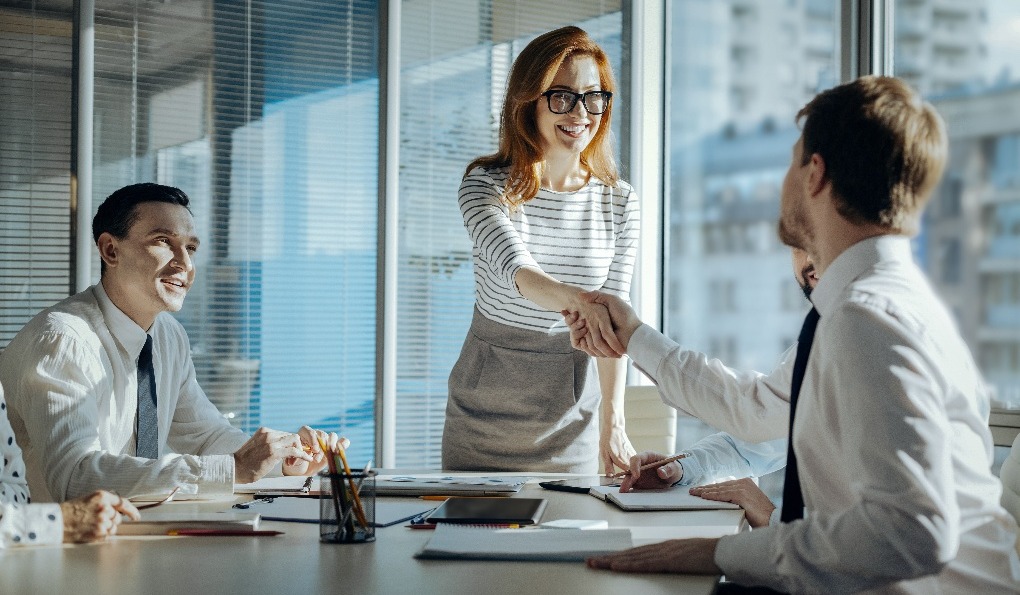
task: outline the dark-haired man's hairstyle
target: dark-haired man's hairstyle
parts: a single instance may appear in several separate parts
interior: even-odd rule
[[[137,218],[137,205],[147,202],[156,202],[180,205],[190,210],[190,198],[181,190],[174,187],[149,182],[130,185],[117,190],[107,197],[99,207],[92,223],[92,232],[96,243],[103,233],[109,233],[116,238],[124,238]],[[101,269],[105,272],[105,262]]]
[[[803,165],[807,164],[813,154],[819,154],[825,162],[826,175],[831,182],[838,212],[849,221],[857,224],[872,223],[897,232],[912,235],[917,231],[924,206],[942,175],[948,155],[948,143],[944,124],[935,109],[905,83],[893,77],[866,76],[821,93],[799,111],[797,119],[803,122]]]
[[[124,238],[131,226],[137,218],[136,206],[149,201],[181,205],[189,209],[190,198],[181,190],[174,187],[148,182],[130,185],[119,189],[106,198],[99,207],[92,223],[93,240],[97,242],[102,233],[107,232],[117,238]]]

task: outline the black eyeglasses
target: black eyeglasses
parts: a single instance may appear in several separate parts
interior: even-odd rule
[[[613,93],[608,91],[591,91],[584,93],[576,93],[564,90],[548,90],[541,95],[547,98],[549,110],[556,114],[563,114],[571,112],[575,107],[578,101],[581,100],[586,111],[591,114],[600,115],[608,109]]]

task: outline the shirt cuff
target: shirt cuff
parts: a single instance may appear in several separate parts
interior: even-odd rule
[[[774,545],[772,539],[776,529],[762,528],[755,530],[721,537],[715,550],[714,561],[723,572],[727,580],[744,585],[777,587],[767,583],[767,577],[774,574],[774,562],[769,559],[769,552],[773,551]]]
[[[62,513],[59,504],[30,504],[28,505],[0,505],[0,548],[35,545],[46,545],[63,543],[63,526]]]
[[[233,455],[207,455],[202,457],[203,463],[199,480],[199,493],[203,495],[232,495],[234,482],[234,460]]]
[[[628,344],[627,353],[638,368],[654,382],[658,383],[658,370],[663,360],[678,347],[676,343],[646,324],[642,324],[635,330]]]
[[[686,486],[691,486],[700,481],[704,474],[704,469],[694,456],[689,455],[683,459],[678,461],[683,471],[683,474],[680,480],[673,485]]]
[[[776,525],[781,522],[781,508],[776,507],[770,515],[768,525],[771,526]]]

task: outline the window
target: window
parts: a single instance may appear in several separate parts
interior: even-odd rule
[[[296,0],[282,4],[257,0],[132,3],[96,0],[95,17],[92,203],[95,207],[115,188],[146,179],[181,187],[191,197],[202,248],[197,257],[198,279],[179,318],[189,332],[200,381],[212,400],[233,423],[249,431],[261,425],[293,430],[304,422],[351,437],[355,462],[375,455],[378,270],[380,170],[380,51],[380,3],[367,0]],[[621,3],[579,0],[548,6],[535,3],[407,0],[401,4],[403,29],[399,36],[399,123],[400,162],[385,165],[399,172],[396,289],[398,299],[396,425],[398,465],[437,466],[449,371],[462,343],[474,304],[470,248],[455,200],[460,179],[469,160],[494,151],[504,84],[513,58],[538,33],[573,22],[587,29],[610,54],[621,87],[614,136],[626,140],[627,75]],[[56,1],[24,10],[21,2],[0,3],[0,40],[5,66],[0,75],[4,143],[0,148],[1,280],[0,348],[36,313],[69,294],[74,258],[68,254],[72,93],[71,41],[76,3]],[[91,282],[98,280],[98,259],[94,256]]]
[[[786,299],[790,308],[780,307],[783,295],[796,296],[799,290],[790,275],[789,250],[774,239],[780,187],[788,165],[791,148],[800,134],[794,123],[795,111],[821,87],[831,86],[836,70],[837,2],[812,2],[778,6],[768,19],[745,19],[750,7],[745,3],[670,2],[667,55],[674,82],[667,92],[671,155],[666,210],[684,217],[669,217],[671,245],[666,247],[667,289],[670,276],[685,271],[699,271],[699,279],[684,278],[684,295],[666,297],[666,328],[683,328],[685,347],[707,351],[715,326],[751,328],[769,338],[761,344],[775,345],[800,325],[803,297]],[[745,52],[762,64],[787,64],[797,84],[779,83],[769,69],[735,70],[727,59]],[[685,85],[683,70],[698,64],[715,64],[719,70],[718,84]],[[763,348],[754,357],[738,350],[735,356],[757,370],[771,370],[779,355]],[[790,294],[772,293],[773,309],[740,310],[730,305],[759,303],[763,287],[777,287],[790,285]],[[693,44],[690,30],[711,30],[716,44]],[[776,44],[771,42],[785,31],[808,31],[812,34],[791,36],[795,44]],[[792,94],[797,105],[788,107],[781,100]],[[738,27],[747,31],[736,37]]]
[[[946,120],[950,141],[950,156],[946,175],[934,196],[937,203],[928,209],[924,227],[914,246],[941,296],[959,316],[957,321],[987,381],[994,385],[997,405],[1020,405],[1020,367],[1010,355],[1020,350],[1020,308],[1004,299],[1020,271],[1020,240],[1011,228],[1020,218],[1020,187],[1016,182],[1020,155],[1020,118],[1012,108],[1020,102],[1020,42],[1012,32],[1020,23],[1020,4],[1007,0],[980,2],[897,1],[894,6],[896,24],[913,14],[930,15],[932,28],[916,27],[910,38],[911,47],[919,48],[915,55],[901,61],[901,51],[897,51],[893,72],[903,75],[930,100]],[[896,42],[898,48],[903,30],[898,24]],[[978,282],[965,281],[972,272],[976,272]],[[984,126],[979,115],[992,119]]]
[[[378,150],[377,21],[375,2],[302,0],[285,3],[251,2],[128,3],[100,0],[95,3],[93,208],[118,186],[149,180],[181,187],[190,196],[202,247],[197,256],[198,279],[179,318],[189,332],[199,379],[211,399],[233,423],[249,431],[261,425],[295,430],[302,422],[345,433],[352,438],[355,461],[371,459],[374,451],[376,222]],[[21,55],[16,68],[0,74],[4,106],[0,118],[17,117],[5,131],[1,150],[25,155],[35,167],[17,167],[0,160],[0,179],[13,204],[24,204],[24,216],[16,219],[4,207],[4,243],[30,233],[19,242],[41,257],[22,271],[2,265],[4,326],[0,347],[37,311],[69,295],[68,250],[71,84],[71,22],[76,5],[68,0],[50,13],[1,8],[5,25],[13,14],[24,32],[5,38],[4,57]],[[98,281],[99,263],[93,252],[92,282]],[[13,297],[7,288],[21,286]]]
[[[33,315],[68,295],[72,270],[68,259],[70,220],[68,201],[70,190],[69,164],[71,158],[72,114],[70,73],[72,57],[70,5],[68,0],[65,8],[46,8],[15,9],[0,4],[0,53],[3,57],[3,66],[0,70],[0,176],[0,350],[4,347]]]
[[[753,2],[668,2],[667,66],[673,75],[666,99],[669,156],[665,208],[671,222],[664,256],[667,288],[673,288],[672,277],[683,275],[683,296],[665,296],[664,329],[682,329],[684,347],[699,350],[739,369],[772,370],[802,322],[805,303],[791,274],[789,250],[775,239],[780,189],[798,133],[794,120],[795,112],[819,90],[837,82],[837,1],[814,1],[770,4],[768,14],[747,19]],[[711,84],[685,85],[686,71],[700,64],[714,66],[718,74]],[[677,448],[687,447],[701,435],[689,420],[678,427]],[[782,65],[780,81],[774,68],[740,68],[746,55],[759,65]],[[694,43],[691,31],[712,32],[712,44]]]

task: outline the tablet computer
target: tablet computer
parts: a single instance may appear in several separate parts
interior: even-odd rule
[[[532,498],[450,497],[427,518],[427,523],[494,524],[534,525],[539,522],[547,504],[546,499]]]
[[[585,477],[543,481],[538,484],[544,488],[557,491],[563,491],[579,493],[588,493],[591,487],[600,486],[620,486],[622,479],[603,476],[589,476]]]

